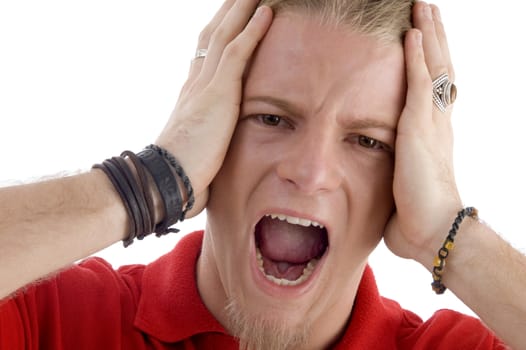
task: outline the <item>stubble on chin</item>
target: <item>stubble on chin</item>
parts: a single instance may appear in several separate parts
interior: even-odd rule
[[[264,315],[254,315],[250,314],[240,305],[236,299],[231,298],[228,302],[225,308],[228,323],[227,328],[234,337],[238,338],[240,346],[240,350],[283,350],[302,349],[306,348],[311,328],[309,324],[304,324],[294,327],[287,325],[285,320],[274,318],[270,318]]]

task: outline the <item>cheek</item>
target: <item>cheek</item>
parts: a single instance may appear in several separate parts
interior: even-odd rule
[[[234,290],[238,279],[230,272],[236,267],[247,265],[245,260],[246,256],[238,253],[247,249],[249,237],[245,233],[250,231],[246,221],[247,213],[247,200],[254,185],[254,177],[251,173],[251,164],[246,163],[250,160],[250,154],[242,134],[237,128],[230,143],[229,149],[221,167],[209,187],[209,198],[207,204],[207,232],[210,236],[210,250],[214,252],[215,259],[222,262],[217,264],[221,268],[219,272],[223,285],[228,285],[230,291]]]
[[[389,208],[390,211],[394,203],[392,190],[393,178],[394,166],[392,158],[388,160],[384,161],[376,167],[375,166],[374,175],[370,176],[371,195],[375,200],[377,206]]]
[[[372,155],[355,153],[350,156],[346,163],[348,164],[345,171],[347,177],[355,196],[365,202],[373,202],[377,205],[384,203],[391,207],[393,199],[392,188],[394,165],[394,160],[390,155],[383,153]]]
[[[214,178],[210,186],[210,195],[207,208],[225,208],[225,203],[228,203],[230,208],[240,205],[244,195],[247,195],[257,180],[257,165],[261,162],[261,158],[258,154],[258,149],[253,147],[251,140],[248,136],[242,122],[236,129],[233,136],[227,153],[221,168]],[[234,212],[234,210],[229,210],[229,212]]]
[[[367,238],[381,237],[384,227],[392,212],[394,206],[394,202],[392,188],[394,164],[393,159],[387,156],[376,159],[361,159],[361,161],[356,160],[347,168],[346,172],[348,180],[350,203],[349,225],[352,227],[352,223],[360,222],[363,230],[368,231]]]

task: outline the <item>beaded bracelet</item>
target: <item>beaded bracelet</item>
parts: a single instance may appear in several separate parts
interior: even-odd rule
[[[474,218],[478,218],[478,211],[473,207],[467,207],[458,212],[457,216],[454,221],[447,237],[435,258],[432,271],[433,281],[431,284],[433,290],[437,294],[443,294],[447,288],[442,282],[442,276],[444,268],[446,264],[446,259],[449,255],[449,253],[454,247],[454,240],[460,225],[465,217],[468,216]]]

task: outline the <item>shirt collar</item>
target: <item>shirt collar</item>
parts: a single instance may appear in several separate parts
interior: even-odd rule
[[[386,298],[380,296],[372,269],[367,265],[364,270],[360,284],[356,295],[350,320],[348,325],[342,338],[338,343],[336,349],[379,349],[392,348],[385,342],[389,340],[395,341],[398,327],[402,321],[402,311],[398,303]],[[395,348],[396,344],[391,344]]]
[[[135,320],[135,326],[147,333],[165,342],[177,342],[197,334],[207,332],[214,332],[226,334],[225,330],[208,310],[202,301],[196,285],[196,265],[201,249],[203,230],[184,236],[172,252],[168,253],[146,267],[142,278],[142,291]]]

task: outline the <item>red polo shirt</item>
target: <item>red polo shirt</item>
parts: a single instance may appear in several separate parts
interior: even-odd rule
[[[196,232],[185,237],[177,245],[175,249],[147,266],[139,265],[127,266],[114,271],[110,264],[99,258],[91,258],[43,282],[31,286],[0,305],[0,350],[34,349],[201,349],[238,349],[238,342],[226,333],[224,329],[205,307],[198,293],[195,276],[195,265],[200,252],[203,232]],[[360,285],[349,326],[336,349],[504,349],[503,345],[477,319],[447,310],[438,311],[431,319],[424,323],[414,314],[401,308],[396,302],[379,296],[372,271],[367,267]]]

